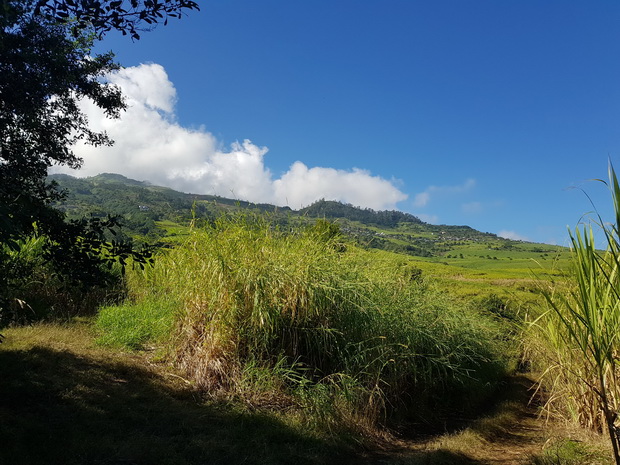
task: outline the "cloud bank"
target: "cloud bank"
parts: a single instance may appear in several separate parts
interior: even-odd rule
[[[83,102],[83,108],[93,129],[106,131],[115,141],[114,146],[97,148],[81,144],[76,145],[75,152],[85,160],[82,169],[77,172],[59,168],[54,172],[65,172],[80,176],[90,176],[105,172],[113,172],[191,193],[216,195],[297,208],[308,205],[321,198],[340,201],[378,210],[396,208],[397,203],[408,198],[392,182],[361,169],[341,170],[325,167],[309,167],[300,161],[294,162],[288,171],[276,179],[266,166],[265,159],[268,149],[254,144],[249,140],[232,144],[229,149],[223,149],[214,136],[203,128],[191,129],[180,126],[175,117],[176,92],[163,67],[157,64],[143,64],[136,67],[125,68],[109,76],[109,81],[122,89],[129,107],[119,120],[108,119],[92,102]]]
[[[522,241],[528,241],[530,240],[526,237],[514,231],[510,230],[502,230],[497,233],[497,236],[508,239]]]

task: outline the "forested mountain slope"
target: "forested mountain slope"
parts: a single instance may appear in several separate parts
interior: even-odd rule
[[[136,181],[117,174],[104,173],[90,178],[76,178],[68,175],[58,174],[50,176],[67,192],[66,198],[59,206],[69,217],[119,215],[123,217],[127,234],[154,240],[158,240],[189,225],[191,219],[211,219],[226,211],[251,211],[269,214],[276,223],[282,226],[313,222],[318,218],[323,218],[339,224],[341,231],[364,247],[381,249],[429,259],[464,259],[468,257],[491,260],[510,260],[518,258],[525,253],[529,257],[545,258],[564,249],[544,244],[534,244],[501,238],[494,234],[481,232],[467,226],[436,225],[428,224],[411,214],[398,211],[376,211],[334,201],[320,200],[309,206],[296,211],[286,207],[254,203],[211,195],[202,195],[182,193],[169,188],[156,186],[144,181]]]

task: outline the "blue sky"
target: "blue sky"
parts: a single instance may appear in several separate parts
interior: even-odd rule
[[[79,148],[86,161],[81,176],[109,170],[189,191],[289,204],[295,209],[315,198],[332,198],[372,208],[398,208],[435,223],[469,225],[477,229],[540,242],[566,243],[566,226],[574,226],[591,207],[583,193],[570,187],[584,188],[604,212],[609,202],[603,186],[586,180],[606,176],[608,157],[620,168],[620,4],[613,1],[433,1],[393,0],[287,1],[214,0],[201,3],[201,11],[144,34],[138,43],[111,33],[101,44],[101,50],[113,50],[127,73],[111,80],[128,92],[133,114],[123,118],[123,128],[99,121],[95,109],[87,109],[93,123],[107,129],[117,141],[116,148],[95,152]]]

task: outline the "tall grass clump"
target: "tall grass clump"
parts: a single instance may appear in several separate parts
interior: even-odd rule
[[[194,228],[188,240],[158,258],[156,267],[130,273],[128,284],[135,302],[173,301],[178,303],[168,343],[170,356],[198,386],[215,395],[237,396],[253,404],[298,409],[336,428],[344,426],[368,431],[383,423],[437,422],[443,415],[463,410],[489,391],[505,369],[504,348],[493,322],[455,303],[423,281],[407,259],[390,254],[363,251],[343,242],[337,226],[321,221],[312,227],[283,231],[258,217],[222,217],[204,228]]]
[[[600,431],[607,430],[611,441],[616,464],[620,464],[620,445],[618,433],[617,418],[620,407],[620,373],[619,369],[620,349],[620,187],[614,170],[610,163],[608,187],[611,193],[615,214],[615,223],[604,223],[599,215],[591,222],[576,228],[570,235],[574,268],[571,283],[559,289],[547,289],[544,293],[550,309],[534,323],[533,328],[540,336],[542,353],[547,357],[548,365],[543,377],[543,384],[551,390],[549,407],[555,407],[568,413],[584,426]],[[604,250],[596,248],[595,231],[603,241]]]

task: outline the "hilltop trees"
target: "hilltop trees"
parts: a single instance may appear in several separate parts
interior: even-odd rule
[[[52,204],[62,196],[54,184],[46,182],[48,168],[54,165],[64,165],[76,168],[82,163],[73,150],[73,144],[80,140],[96,146],[112,143],[108,135],[90,130],[86,116],[80,109],[79,100],[90,99],[110,117],[118,117],[125,106],[119,89],[105,82],[104,76],[119,68],[111,54],[92,54],[93,43],[113,28],[138,40],[138,31],[169,17],[179,17],[185,9],[198,9],[196,2],[181,0],[108,1],[88,0],[2,0],[0,11],[0,260],[3,264],[9,250],[19,250],[21,240],[35,233],[49,237],[48,258],[67,269],[87,269],[103,256],[119,258],[122,262],[129,254],[143,261],[148,257],[133,250],[130,245],[106,240],[103,232],[118,225],[114,219],[65,223],[63,214],[53,208]],[[6,305],[7,270],[0,266],[0,309]]]
[[[397,211],[375,211],[369,208],[364,209],[347,204],[335,201],[328,201],[321,199],[309,206],[301,209],[300,212],[311,217],[340,218],[346,218],[353,221],[359,221],[365,223],[373,223],[382,226],[393,227],[397,226],[399,222],[407,222],[417,224],[423,224],[420,219],[410,214]]]

